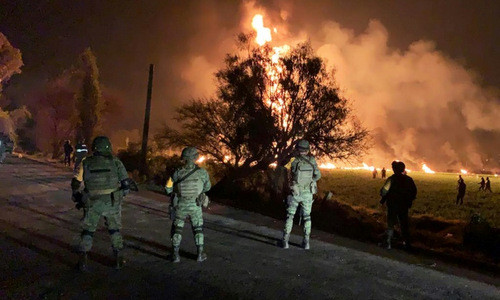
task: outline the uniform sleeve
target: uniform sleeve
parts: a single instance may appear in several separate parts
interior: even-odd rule
[[[84,165],[85,158],[83,158],[83,159],[80,164],[79,164],[77,169],[74,174],[74,178],[78,181],[81,182],[83,181]]]
[[[209,191],[211,187],[211,184],[208,172],[204,169],[203,168],[203,173],[202,178],[204,185],[203,190],[202,192],[204,193]]]
[[[128,174],[125,167],[121,161],[117,158],[115,158],[115,162],[118,169],[118,174],[120,182],[121,181],[128,178]]]
[[[380,192],[380,196],[385,197],[388,193],[391,187],[391,178],[388,178],[385,183],[383,187],[381,188]]]
[[[314,181],[318,181],[321,177],[321,173],[316,161],[314,157],[312,157],[311,162],[313,164],[314,168],[313,175],[313,179]]]

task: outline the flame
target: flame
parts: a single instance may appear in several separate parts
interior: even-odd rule
[[[263,101],[271,110],[274,115],[278,118],[280,124],[285,128],[286,128],[289,122],[289,115],[284,112],[284,109],[286,102],[282,88],[279,83],[280,78],[283,71],[283,66],[280,60],[291,48],[287,45],[277,46],[272,48],[272,52],[268,54],[270,61],[266,61],[262,62],[264,68],[267,76],[267,89]],[[252,26],[255,30],[257,34],[255,41],[259,46],[263,46],[268,42],[272,41],[271,30],[263,25],[263,16],[260,14],[256,14],[252,20]],[[274,32],[277,33],[277,29],[273,28]]]
[[[257,14],[253,17],[252,22],[252,27],[256,30],[257,34],[255,41],[261,46],[263,46],[266,42],[270,42],[272,39],[271,34],[271,30],[263,25],[263,17],[261,14]]]
[[[434,174],[436,172],[432,170],[424,163],[422,166],[422,170],[426,173]]]
[[[324,169],[336,169],[337,167],[333,164],[329,162],[330,163],[324,163],[319,165],[319,168]]]
[[[200,156],[196,161],[196,163],[201,163],[206,160],[206,157],[204,156]]]
[[[464,169],[461,169],[460,172],[465,175],[468,174],[468,171]]]

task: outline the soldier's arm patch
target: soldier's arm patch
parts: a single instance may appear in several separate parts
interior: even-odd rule
[[[285,165],[285,168],[289,170],[291,169],[291,166],[295,159],[295,157],[292,157],[289,162]]]

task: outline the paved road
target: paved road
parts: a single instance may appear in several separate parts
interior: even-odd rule
[[[202,264],[195,262],[195,248],[189,226],[185,227],[181,263],[175,265],[169,262],[168,255],[171,250],[168,237],[170,225],[166,212],[168,204],[146,192],[127,197],[123,210],[124,233],[128,263],[120,272],[111,269],[112,259],[109,237],[103,227],[96,234],[90,262],[92,273],[80,274],[73,269],[78,256],[72,250],[78,238],[80,212],[73,209],[69,186],[71,173],[67,170],[27,160],[10,157],[0,168],[0,273],[0,298],[74,298],[78,299],[101,298],[165,298],[274,299],[284,298],[301,299],[500,299],[500,289],[492,285],[452,275],[414,264],[402,262],[316,239],[312,241],[312,250],[307,252],[298,248],[300,236],[293,236],[294,247],[286,251],[275,246],[281,233],[273,226],[261,226],[267,222],[279,225],[279,221],[225,207],[215,206],[214,213],[206,214],[206,247],[210,258]],[[313,231],[316,237],[321,234]]]

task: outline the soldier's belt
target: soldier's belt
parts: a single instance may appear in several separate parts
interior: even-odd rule
[[[91,196],[106,195],[107,195],[119,190],[120,189],[104,189],[100,190],[90,190],[88,191]]]

